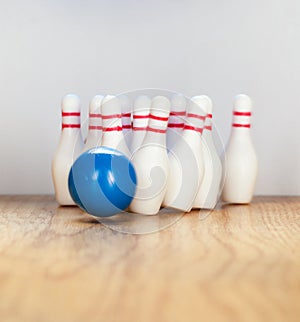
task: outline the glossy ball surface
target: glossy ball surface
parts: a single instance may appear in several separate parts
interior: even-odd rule
[[[79,156],[72,166],[69,175],[68,183],[71,196],[74,201],[79,207],[93,216],[102,217],[106,217],[114,215],[126,209],[131,202],[135,194],[136,188],[136,174],[133,165],[127,157],[117,150],[105,147],[98,147],[89,150]]]

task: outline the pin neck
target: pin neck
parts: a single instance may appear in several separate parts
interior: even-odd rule
[[[117,114],[105,115],[102,114],[102,128],[103,132],[117,132],[122,131],[122,127],[121,114]]]
[[[168,128],[179,129],[183,129],[184,127],[184,120],[186,113],[185,111],[171,111],[170,114],[168,124]]]
[[[91,132],[95,132],[102,131],[102,115],[99,113],[91,113],[90,111],[89,116],[89,125],[88,130],[89,128],[89,135],[90,133]]]
[[[131,113],[129,112],[127,113],[122,113],[122,126],[123,130],[131,130]]]
[[[159,134],[165,134],[166,132],[169,118],[168,115],[157,115],[150,113],[149,116],[149,123],[147,127],[147,131]]]
[[[119,150],[127,155],[129,155],[129,153],[126,149],[126,143],[125,145],[123,141],[124,139],[123,129],[122,125],[121,114],[117,114],[105,115],[104,116],[102,112],[102,124],[103,128],[102,137],[102,143],[100,143],[104,146],[110,147]]]
[[[183,131],[193,131],[201,135],[203,131],[205,118],[206,118],[205,116],[193,113],[187,113],[187,117],[186,122],[183,129],[185,130]]]
[[[251,126],[250,119],[251,121],[251,115],[252,115],[251,111],[240,111],[234,110],[233,112],[233,116],[232,127],[238,129],[249,129]]]
[[[80,112],[68,112],[62,111],[62,130],[70,129],[72,130],[76,129],[80,129],[81,125],[80,124]]]
[[[144,141],[143,144],[149,144],[153,143],[160,144],[166,144],[166,134],[169,116],[169,114],[163,113],[160,114],[162,115],[157,115],[153,113],[149,113],[149,122],[147,126],[147,133]]]
[[[139,112],[136,112],[133,116],[133,121],[132,130],[135,131],[146,131],[147,129],[149,118],[149,113],[145,114],[139,114]]]

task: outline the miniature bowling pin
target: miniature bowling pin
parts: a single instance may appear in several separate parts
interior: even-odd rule
[[[193,208],[214,209],[217,203],[219,196],[221,177],[222,179],[222,167],[221,162],[216,150],[212,135],[212,101],[208,96],[202,95],[200,96],[196,96],[191,99],[196,103],[200,105],[206,114],[204,129],[202,136],[203,148],[204,176],[193,204]]]
[[[224,181],[222,196],[223,201],[230,203],[246,204],[251,202],[253,196],[256,180],[258,168],[258,163],[257,158],[252,141],[250,133],[250,121],[252,110],[252,103],[250,98],[243,94],[241,94],[235,97],[233,112],[233,120],[231,133],[223,161]]]
[[[133,154],[132,161],[136,171],[137,177],[137,190],[134,199],[130,205],[129,209],[134,212],[146,215],[152,215],[157,214],[160,209],[165,193],[169,170],[169,165],[166,147],[166,133],[170,108],[170,102],[165,96],[155,96],[152,100],[148,126],[146,135],[140,148]]]
[[[61,107],[62,109],[62,130],[59,144],[52,162],[52,176],[54,185],[56,200],[61,205],[75,205],[75,204],[70,195],[68,187],[68,179],[70,168],[83,149],[83,141],[81,133],[80,114],[80,102],[79,97],[73,94],[68,94],[63,98]]]
[[[196,196],[200,186],[204,172],[203,153],[202,139],[201,135],[204,127],[205,114],[202,108],[192,100],[190,100],[187,107],[185,123],[181,138],[180,140],[169,153],[170,171],[167,186],[167,190],[164,199],[163,205],[168,207],[187,212],[191,210]]]

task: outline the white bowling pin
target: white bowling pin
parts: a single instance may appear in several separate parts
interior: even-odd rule
[[[167,147],[168,151],[172,149],[180,139],[183,130],[185,118],[186,108],[186,98],[181,94],[177,93],[172,96],[171,101],[171,110],[169,119],[168,123],[168,127],[166,137]]]
[[[103,98],[101,106],[103,134],[102,135],[102,146],[109,147],[118,150],[124,154],[130,159],[130,153],[126,144],[122,130],[121,105],[120,100],[114,96],[108,95]]]
[[[251,202],[253,195],[256,181],[258,166],[257,158],[250,134],[250,121],[252,110],[252,103],[250,98],[244,94],[240,94],[234,99],[233,117],[233,121],[231,133],[223,161],[224,177],[224,184],[222,198],[225,202],[233,203],[246,204]]]
[[[140,148],[145,137],[148,124],[151,105],[151,100],[148,96],[144,95],[140,95],[135,99],[133,107],[133,121],[131,146],[130,149],[132,153],[134,153]]]
[[[80,101],[77,95],[69,94],[63,98],[61,107],[62,109],[62,130],[59,144],[52,162],[52,176],[54,185],[56,200],[61,205],[75,205],[75,204],[70,195],[68,187],[68,178],[70,169],[74,162],[81,152],[83,148],[83,141],[80,126]]]
[[[130,210],[134,212],[146,215],[152,215],[157,214],[160,209],[161,204],[165,194],[167,181],[169,170],[169,165],[166,147],[166,132],[170,108],[170,102],[166,97],[160,96],[156,96],[152,101],[147,132],[141,148],[134,153],[132,161],[136,170],[137,178],[137,189],[135,197],[130,206]]]
[[[201,107],[190,99],[187,107],[185,124],[182,134],[181,139],[169,153],[170,171],[167,186],[167,190],[164,199],[163,205],[172,208],[187,212],[191,210],[203,176],[204,171],[203,156],[203,150],[201,134],[204,126],[205,114]]]
[[[85,141],[84,151],[88,151],[87,150],[101,145],[102,131],[102,125],[101,104],[103,99],[103,95],[97,95],[95,96],[94,96],[90,103],[89,108],[89,121],[88,134],[86,142]]]
[[[214,209],[217,203],[219,195],[221,178],[222,178],[222,167],[221,162],[216,150],[213,139],[212,134],[212,101],[208,96],[202,95],[200,96],[196,96],[192,98],[193,101],[201,106],[206,114],[204,130],[202,135],[203,149],[204,175],[200,187],[193,204],[193,208]]]

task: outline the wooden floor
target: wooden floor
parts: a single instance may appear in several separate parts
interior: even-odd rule
[[[123,215],[108,219],[100,223],[74,207],[59,208],[51,196],[1,196],[0,201],[0,321],[56,321],[111,321],[150,322],[229,321],[246,321],[253,322],[266,321],[279,322],[300,321],[300,197],[257,197],[250,206],[224,206],[211,213],[193,212],[187,214],[167,213],[156,216]]]

